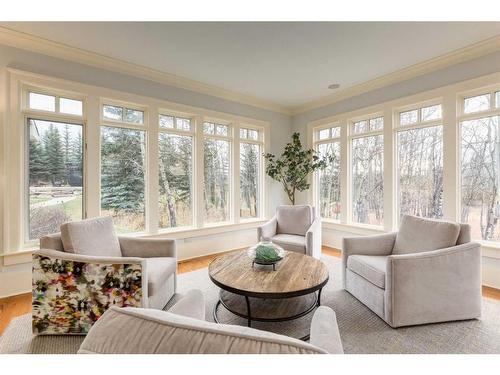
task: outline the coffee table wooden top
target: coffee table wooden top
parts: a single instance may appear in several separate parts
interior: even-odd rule
[[[327,266],[322,262],[312,257],[293,252],[286,252],[286,256],[276,266],[276,271],[273,271],[271,266],[252,266],[252,260],[248,257],[246,249],[216,258],[209,264],[209,277],[219,287],[230,292],[251,297],[270,298],[286,298],[308,294],[320,289],[327,283],[329,276]]]

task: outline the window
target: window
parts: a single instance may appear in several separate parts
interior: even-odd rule
[[[383,129],[383,118],[378,117],[376,128],[370,130],[370,120],[364,120],[353,123],[354,134],[351,138],[351,158],[352,162],[351,167],[352,221],[358,223],[374,225],[382,225],[383,221],[383,136],[381,132]],[[359,125],[361,123],[366,125]]]
[[[168,116],[160,115],[159,154],[159,228],[168,228],[193,226],[193,136],[190,132],[191,128],[191,120],[186,118],[180,118],[173,116]],[[174,129],[178,130],[174,132],[169,132],[169,129]]]
[[[222,136],[229,134],[229,126],[215,123],[205,122],[203,126],[205,135],[204,142],[204,199],[205,203],[204,222],[208,224],[230,221],[230,206],[229,202],[230,194],[230,174],[231,152],[230,141],[228,137]]]
[[[144,124],[144,111],[113,105],[103,105],[102,110],[102,115],[104,120],[108,120],[115,121],[132,124]]]
[[[146,154],[145,131],[118,127],[101,126],[101,215],[112,215],[118,233],[145,231],[145,184]]]
[[[51,233],[59,232],[60,225],[68,221],[79,220],[83,218],[83,140],[82,125],[29,118],[27,122],[28,130],[28,166],[29,186],[28,190],[29,206],[28,219],[29,217],[28,240],[34,240]]]
[[[260,216],[259,208],[260,202],[261,163],[262,145],[260,141],[261,138],[258,130],[242,128],[240,130],[240,218],[245,219],[256,218]]]
[[[28,102],[27,107],[32,110],[36,110],[50,112],[59,113],[68,115],[81,116],[83,115],[83,101],[81,100],[66,98],[53,95],[45,94],[29,91],[28,94]]]
[[[498,101],[498,92],[489,93],[463,99],[463,115],[487,110],[491,110],[492,114],[484,115],[468,116],[460,122],[461,140],[461,204],[460,221],[471,225],[471,234],[473,239],[500,242],[500,197],[499,193],[500,169],[500,109],[493,110],[489,107],[496,95]]]
[[[340,198],[340,165],[341,153],[340,140],[341,130],[340,126],[336,126],[325,129],[321,129],[317,131],[317,139],[315,147],[319,157],[331,156],[331,160],[326,169],[322,170],[317,173],[317,188],[316,192],[317,202],[316,206],[319,207],[320,217],[327,219],[340,220],[341,207]]]
[[[443,194],[443,141],[441,119],[441,104],[419,108],[411,111],[416,114],[418,122],[414,122],[411,128],[406,129],[407,122],[403,120],[403,125],[396,129],[397,153],[397,191],[399,216],[406,214],[430,218],[442,218]],[[406,118],[399,115],[400,120]]]

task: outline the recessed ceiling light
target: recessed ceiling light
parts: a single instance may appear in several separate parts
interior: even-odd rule
[[[340,86],[340,84],[336,83],[332,84],[331,83],[328,87],[328,89],[333,89],[331,90],[335,89],[338,89]]]

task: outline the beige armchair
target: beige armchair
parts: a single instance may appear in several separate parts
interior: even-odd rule
[[[91,329],[78,351],[79,354],[329,354],[342,354],[343,350],[334,311],[328,307],[322,306],[317,309],[312,319],[309,343],[288,337],[242,326],[217,324],[205,321],[205,300],[200,290],[191,290],[167,312],[156,310],[137,308],[123,308],[111,307]]]
[[[399,232],[364,237],[344,238],[343,242],[342,257],[343,280],[345,289],[368,307],[391,326],[396,327],[477,318],[481,316],[481,252],[479,243],[470,242],[470,225],[419,218],[407,215],[403,217]]]
[[[292,206],[285,205],[277,207],[276,214],[272,219],[262,226],[258,227],[258,242],[264,238],[268,238],[273,242],[287,250],[309,255],[319,259],[321,255],[321,219],[315,217],[315,208],[308,205],[298,205]]]
[[[175,240],[123,237],[115,235],[111,218],[97,218],[66,224],[60,228],[63,234],[57,233],[40,238],[40,250],[33,252],[33,291],[32,295],[33,321],[33,330],[35,334],[86,334],[93,325],[110,306],[124,306],[163,309],[176,291],[177,257]]]

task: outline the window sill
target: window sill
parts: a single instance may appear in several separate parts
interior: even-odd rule
[[[373,234],[385,233],[387,232],[383,227],[379,226],[364,224],[350,224],[342,223],[338,221],[322,219],[322,227],[325,229],[330,229],[342,231],[360,235]]]

